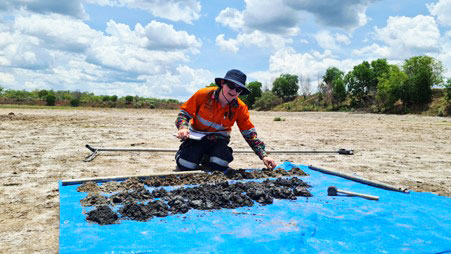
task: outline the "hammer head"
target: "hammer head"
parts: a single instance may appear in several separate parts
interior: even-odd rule
[[[336,196],[337,194],[337,188],[334,186],[330,186],[329,188],[328,186],[327,193],[328,191],[328,196]]]

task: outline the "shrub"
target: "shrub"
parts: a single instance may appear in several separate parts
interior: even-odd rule
[[[39,98],[46,98],[46,96],[50,93],[46,90],[40,90],[38,93]]]
[[[70,100],[70,105],[73,107],[78,107],[80,103],[80,99],[78,98],[74,98]]]
[[[275,121],[285,121],[285,119],[280,117],[276,117],[272,120]]]
[[[447,85],[446,83],[444,87],[445,89],[445,98],[448,102],[449,101],[451,100],[451,79],[450,77],[447,81]]]
[[[127,104],[131,104],[133,101],[134,97],[129,95],[125,97],[125,100]]]
[[[267,91],[262,94],[262,97],[257,98],[256,102],[255,102],[254,106],[256,110],[269,110],[273,107],[282,103],[282,99],[278,97],[270,91]]]
[[[46,105],[49,106],[55,106],[56,98],[56,96],[52,94],[50,94],[46,96]]]

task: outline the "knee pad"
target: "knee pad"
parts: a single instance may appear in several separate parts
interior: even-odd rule
[[[218,157],[212,156],[209,159],[209,166],[214,170],[224,171],[228,169],[230,161],[225,160]]]
[[[196,170],[198,168],[198,164],[188,161],[184,159],[179,156],[177,157],[176,158],[176,163],[179,169],[182,170]]]

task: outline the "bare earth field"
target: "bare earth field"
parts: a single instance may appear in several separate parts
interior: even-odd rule
[[[162,148],[177,149],[180,143],[173,135],[176,131],[174,123],[178,110],[92,109],[55,110],[37,109],[0,109],[0,253],[57,253],[59,233],[59,203],[58,180],[126,175],[143,175],[151,173],[173,171],[175,167],[174,153],[126,152],[104,152],[91,162],[83,162],[84,157],[91,153],[84,145],[89,144],[95,147],[122,148]],[[431,192],[451,197],[451,118],[428,117],[413,115],[386,115],[347,113],[310,113],[252,112],[251,117],[261,138],[266,142],[268,150],[336,150],[340,148],[353,149],[356,155],[348,156],[333,154],[275,154],[271,156],[279,163],[287,160],[299,164],[313,165],[352,174],[417,191]],[[255,154],[236,154],[231,168],[260,168],[264,166]],[[236,127],[233,132],[231,146],[235,149],[250,150]],[[286,121],[272,121],[276,117],[281,117]]]

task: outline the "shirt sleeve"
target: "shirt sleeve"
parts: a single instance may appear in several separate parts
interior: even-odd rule
[[[240,113],[237,118],[237,124],[243,137],[251,148],[260,159],[263,159],[267,154],[264,142],[258,138],[257,133],[255,127],[252,122],[251,123],[250,116],[248,110],[246,106],[243,106],[239,108],[240,112]]]
[[[181,110],[177,117],[175,124],[176,124],[177,129],[181,129],[182,127],[187,128],[189,128],[189,122],[191,118],[189,115],[187,115],[185,111]]]
[[[181,110],[178,115],[175,123],[178,130],[182,127],[190,128],[189,127],[189,122],[195,115],[197,111],[197,109],[200,104],[199,99],[201,91],[199,90],[191,97],[181,106]]]

